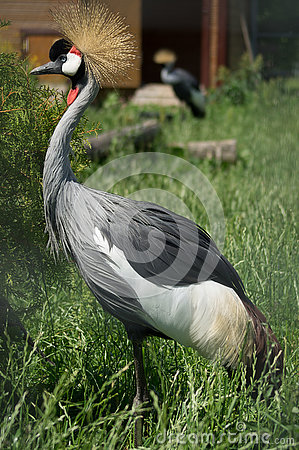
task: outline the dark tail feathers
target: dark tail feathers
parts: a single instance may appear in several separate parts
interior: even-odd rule
[[[251,365],[247,367],[246,378],[248,386],[252,380],[257,380],[263,376],[266,376],[270,384],[277,389],[280,387],[283,370],[283,351],[278,341],[271,328],[267,322],[265,317],[253,303],[249,302],[244,302],[244,305],[248,313],[252,320],[255,334],[255,342],[256,362],[252,361]]]

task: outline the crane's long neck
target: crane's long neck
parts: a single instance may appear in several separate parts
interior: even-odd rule
[[[54,233],[55,227],[55,212],[57,195],[62,185],[68,180],[76,180],[69,162],[70,143],[73,133],[79,121],[85,110],[95,97],[99,88],[93,77],[89,77],[85,76],[79,84],[80,91],[77,98],[68,108],[57,125],[51,138],[49,146],[47,151],[44,166],[43,181],[44,208],[45,212],[46,224],[52,243],[55,241]]]
[[[174,69],[174,62],[170,62],[165,64],[161,72],[161,77],[162,81],[166,84],[174,84],[178,82],[177,77],[174,75],[172,73]]]

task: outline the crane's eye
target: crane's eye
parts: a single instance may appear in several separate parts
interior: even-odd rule
[[[60,55],[58,59],[62,62],[63,62],[63,63],[67,61],[67,56],[65,55]]]

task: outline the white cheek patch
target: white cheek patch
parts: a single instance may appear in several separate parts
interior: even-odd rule
[[[63,74],[70,76],[72,76],[76,74],[80,66],[82,61],[81,57],[74,53],[68,53],[67,56],[67,60],[62,66],[62,70]]]

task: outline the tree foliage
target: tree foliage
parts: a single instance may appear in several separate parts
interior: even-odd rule
[[[28,67],[13,53],[0,53],[0,159],[1,181],[0,214],[0,293],[9,299],[13,294],[19,305],[27,308],[40,303],[46,285],[51,286],[55,280],[66,282],[70,279],[70,265],[64,260],[55,264],[52,256],[47,249],[47,236],[44,232],[45,226],[43,212],[42,187],[42,175],[44,159],[50,137],[58,121],[67,106],[62,94],[45,86],[38,87],[36,80],[28,74]],[[74,171],[78,174],[87,164],[83,143],[86,120],[83,119],[74,134],[72,145],[75,156],[72,162]]]
[[[248,53],[244,53],[241,58],[237,70],[232,71],[226,67],[221,66],[218,71],[217,81],[220,82],[220,86],[217,91],[217,95],[227,97],[233,105],[242,104],[245,102],[248,95],[252,91],[256,89],[262,78],[263,57],[259,54],[252,63],[251,63]]]

